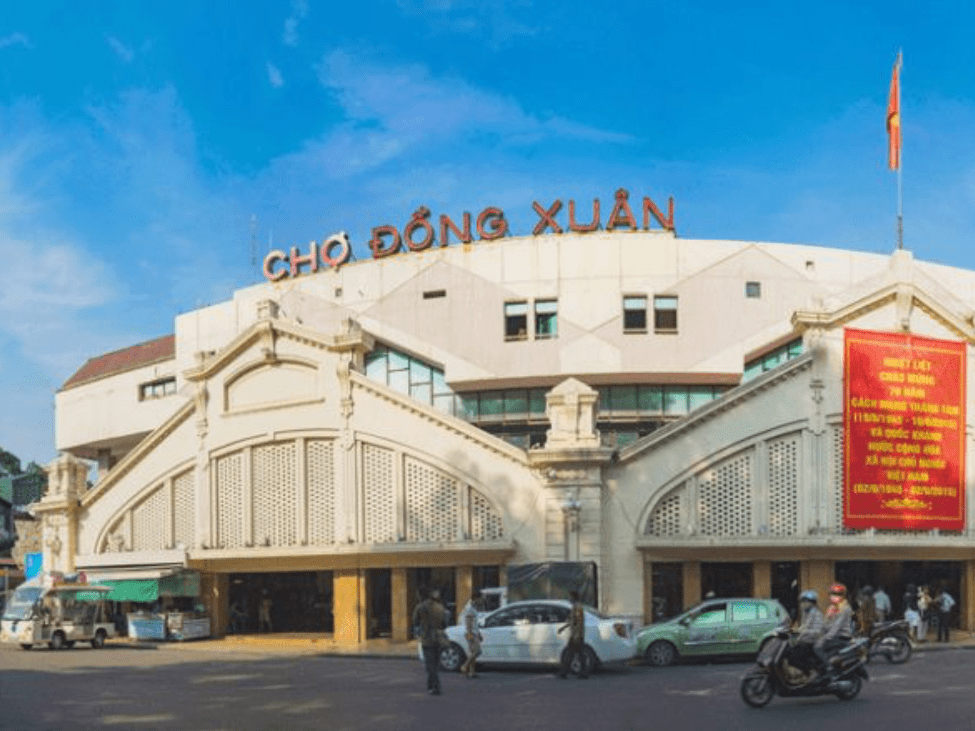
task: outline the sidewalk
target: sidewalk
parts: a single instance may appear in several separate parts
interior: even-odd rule
[[[388,638],[370,639],[359,645],[340,645],[329,634],[303,633],[276,633],[263,635],[230,635],[221,639],[205,639],[180,642],[159,642],[122,638],[108,641],[110,646],[189,651],[223,652],[233,654],[304,655],[341,656],[349,657],[418,660],[416,641],[394,642]],[[931,640],[914,644],[914,652],[919,653],[952,649],[975,649],[975,633],[953,629],[950,642],[942,643]]]

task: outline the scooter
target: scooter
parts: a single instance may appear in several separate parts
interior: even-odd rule
[[[890,664],[903,664],[909,660],[913,652],[913,645],[909,637],[908,622],[902,619],[874,624],[869,635],[870,658],[882,654]]]
[[[834,695],[841,700],[848,701],[854,699],[860,692],[863,681],[869,678],[865,667],[869,658],[869,638],[856,638],[835,653],[830,660],[831,669],[825,674],[813,675],[791,664],[788,659],[795,634],[786,628],[780,628],[761,646],[756,664],[742,679],[740,693],[745,703],[754,708],[761,708],[768,704],[776,694],[785,697],[805,697],[825,695]]]

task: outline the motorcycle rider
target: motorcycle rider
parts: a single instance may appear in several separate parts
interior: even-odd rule
[[[823,615],[817,606],[818,600],[818,593],[813,590],[806,590],[799,597],[800,622],[795,644],[790,653],[790,664],[799,669],[816,673],[815,668],[818,664],[814,646],[823,631]]]
[[[814,649],[824,673],[831,673],[829,657],[832,653],[846,645],[853,636],[853,611],[847,599],[847,591],[845,585],[835,582],[829,589],[829,605],[824,620],[824,631],[816,642]]]

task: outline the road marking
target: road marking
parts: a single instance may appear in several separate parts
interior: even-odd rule
[[[711,694],[712,689],[706,689],[702,690],[683,691],[675,690],[668,690],[666,694],[675,695],[698,696],[706,696]]]
[[[887,691],[887,695],[896,695],[900,696],[907,695],[932,695],[933,691],[929,690],[920,689],[916,690],[892,691]]]

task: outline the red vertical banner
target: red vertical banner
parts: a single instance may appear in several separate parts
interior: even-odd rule
[[[854,528],[925,529],[964,530],[965,468],[966,344],[911,335],[846,329],[844,340],[844,526]]]

